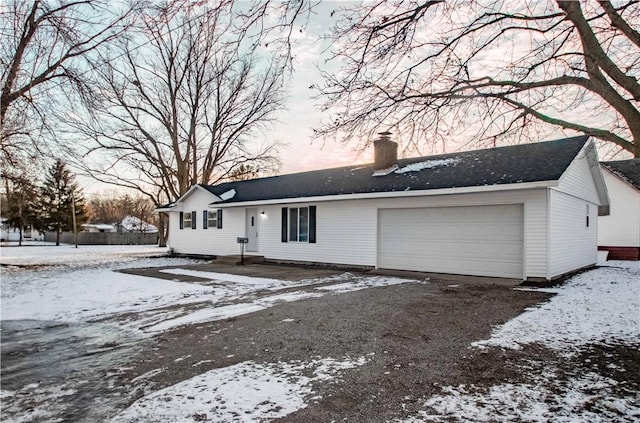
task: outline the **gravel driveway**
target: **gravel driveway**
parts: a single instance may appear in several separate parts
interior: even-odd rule
[[[122,375],[120,383],[138,391],[137,396],[169,386],[212,369],[221,368],[247,361],[263,363],[306,361],[327,357],[366,357],[367,364],[341,373],[340,379],[313,383],[314,399],[307,407],[277,420],[286,422],[341,421],[384,422],[414,414],[431,394],[440,392],[440,386],[519,379],[518,373],[505,364],[508,357],[496,350],[469,350],[470,343],[489,337],[491,329],[520,314],[524,309],[548,298],[548,294],[516,290],[487,282],[430,280],[423,283],[412,283],[382,287],[285,303],[254,313],[225,320],[182,327],[155,337],[151,346],[136,357],[128,372]],[[324,277],[339,273],[331,270],[314,270],[289,267],[249,266],[242,268],[212,268],[208,265],[193,268],[223,272],[237,271],[254,275],[268,269],[271,276],[288,277],[292,280],[313,277],[313,271]],[[137,274],[153,275],[154,270],[135,270]]]

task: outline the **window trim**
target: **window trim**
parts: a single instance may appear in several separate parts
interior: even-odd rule
[[[192,211],[190,212],[180,212],[181,220],[180,225],[180,229],[197,229],[197,211]]]
[[[207,210],[206,212],[206,216],[207,226],[213,228],[217,228],[218,226],[218,210]]]
[[[182,227],[184,229],[191,229],[192,227],[192,213],[190,212],[185,212],[181,214],[183,214]]]
[[[305,205],[307,206],[289,207],[283,207],[281,217],[281,242],[288,242],[304,244],[312,244],[316,243],[316,205]],[[307,229],[302,233],[304,240],[300,240],[301,236],[301,229]],[[291,232],[296,231],[295,235]]]

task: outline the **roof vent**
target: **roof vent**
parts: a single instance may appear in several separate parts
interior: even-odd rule
[[[397,154],[398,144],[390,139],[391,132],[379,132],[380,137],[374,141],[374,175],[384,175],[390,173],[393,169],[397,168]],[[384,171],[389,170],[389,173]]]

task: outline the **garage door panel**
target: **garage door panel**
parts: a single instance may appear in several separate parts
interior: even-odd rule
[[[520,278],[522,274],[523,258],[523,205],[493,205],[489,206],[425,208],[415,209],[382,209],[379,213],[378,267],[393,269]]]

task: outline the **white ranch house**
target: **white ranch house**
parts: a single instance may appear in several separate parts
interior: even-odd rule
[[[375,164],[345,167],[219,184],[214,186],[196,185],[175,202],[157,209],[169,214],[169,244],[175,253],[185,255],[219,256],[239,254],[238,237],[248,237],[247,252],[271,261],[331,264],[362,267],[535,280],[549,280],[596,263],[598,215],[608,213],[608,197],[594,144],[586,135],[554,141],[426,157],[397,160],[397,145],[384,133],[375,143]]]
[[[606,162],[602,163],[603,174],[611,203],[609,215],[600,217],[598,224],[598,241],[599,249],[609,251],[609,259],[640,260],[640,158],[626,160]]]

